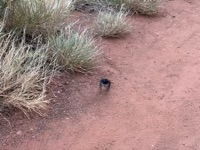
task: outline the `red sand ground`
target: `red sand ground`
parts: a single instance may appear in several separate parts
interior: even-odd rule
[[[92,76],[87,76],[79,75],[68,77],[64,75],[57,79],[52,85],[54,92],[52,109],[45,118],[35,118],[28,120],[20,115],[13,114],[10,121],[10,127],[5,120],[1,120],[0,126],[2,131],[0,132],[1,150],[199,150],[200,148],[200,0],[194,0],[188,1],[184,0],[175,0],[166,2],[164,16],[155,18],[135,17],[133,21],[135,28],[131,35],[125,38],[116,40],[105,40],[104,56],[105,60],[102,67],[97,70]],[[112,80],[113,84],[109,94],[100,96],[98,92],[98,80],[103,76],[107,76]]]

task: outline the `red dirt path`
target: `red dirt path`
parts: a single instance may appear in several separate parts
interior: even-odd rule
[[[85,76],[81,75],[68,77],[64,75],[57,79],[52,86],[54,91],[54,96],[52,96],[54,103],[50,112],[45,118],[35,118],[28,120],[15,114],[12,118],[10,128],[7,121],[1,121],[0,128],[1,126],[0,139],[2,144],[0,150],[199,150],[200,148],[200,14],[200,0],[194,0],[189,1],[183,0],[174,0],[166,2],[164,16],[155,18],[138,17],[134,17],[135,29],[131,35],[125,38],[116,40],[105,40],[104,56],[105,60],[101,67],[91,76]],[[103,75],[111,79],[113,83],[109,94],[100,96],[98,92],[98,81]]]

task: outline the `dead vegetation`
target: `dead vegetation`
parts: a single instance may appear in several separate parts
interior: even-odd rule
[[[33,111],[41,115],[42,115],[42,110],[45,109],[49,101],[45,98],[47,85],[51,78],[57,70],[62,69],[84,73],[89,72],[97,66],[97,58],[101,52],[100,51],[100,47],[96,45],[96,41],[91,33],[92,32],[97,36],[106,37],[122,37],[131,32],[132,26],[128,22],[127,17],[129,13],[137,13],[150,16],[158,13],[160,5],[161,5],[160,0],[74,0],[62,0],[58,1],[54,0],[50,1],[44,0],[2,0],[0,3],[0,17],[1,21],[0,36],[0,113],[6,108],[10,108],[14,107],[20,109],[28,116],[28,112]],[[86,10],[99,12],[93,22],[94,27],[92,31],[85,29],[77,30],[73,28],[74,22],[67,21],[74,9],[84,11]]]
[[[128,12],[123,12],[125,11],[121,10],[118,12],[112,11],[108,12],[102,11],[99,12],[95,21],[94,28],[95,31],[97,35],[99,35],[103,37],[122,37],[131,32],[131,30],[132,26],[128,23],[127,18]]]
[[[14,1],[10,0],[11,1],[4,1],[1,8],[2,16],[2,21],[0,35],[0,84],[1,82],[0,91],[0,112],[3,112],[5,108],[17,108],[23,111],[28,117],[28,112],[35,112],[42,115],[42,110],[46,109],[49,100],[45,98],[46,94],[46,89],[51,77],[53,76],[56,71],[62,68],[69,69],[75,71],[88,72],[95,67],[95,57],[99,54],[99,50],[97,46],[95,46],[95,41],[92,36],[87,35],[85,30],[80,32],[71,30],[72,23],[66,21],[73,9],[73,4],[71,0],[68,1],[62,0],[58,2],[54,0],[50,2],[45,0],[35,0],[31,1],[23,0]],[[70,30],[65,30],[66,28]]]
[[[162,2],[161,0],[75,0],[75,8],[78,10],[86,10],[90,11],[109,10],[111,9],[120,10],[122,6],[126,10],[131,12],[129,13],[137,13],[143,15],[153,16],[157,14],[158,14],[159,10],[161,6]]]
[[[136,13],[144,15],[153,16],[157,14],[158,14],[161,4],[161,0],[122,0],[124,5],[125,5],[125,7],[129,9],[135,13]]]
[[[50,38],[50,45],[53,52],[53,57],[55,60],[56,65],[60,68],[61,68],[77,72],[81,72],[85,73],[90,71],[95,68],[96,64],[96,58],[100,53],[98,45],[97,47],[95,41],[91,34],[86,29],[82,31],[76,31],[70,28],[66,28],[68,29],[63,30],[59,36],[54,36]]]
[[[0,66],[0,101],[2,106],[10,108],[11,107],[15,107],[21,110],[26,114],[30,111],[34,111],[41,114],[40,110],[45,109],[46,105],[48,101],[44,99],[45,95],[46,87],[49,78],[48,77],[52,75],[52,70],[49,68],[51,64],[47,64],[48,57],[47,52],[48,54],[48,45],[40,45],[40,39],[38,39],[37,51],[33,51],[32,47],[24,43],[23,39],[21,43],[17,44],[15,36],[11,33],[0,37],[0,61],[1,59]]]

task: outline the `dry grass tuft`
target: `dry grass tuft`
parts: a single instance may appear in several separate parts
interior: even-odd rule
[[[53,34],[58,30],[65,25],[66,21],[66,19],[70,14],[73,9],[73,5],[72,0],[58,0],[60,1],[53,0],[49,1],[45,0],[14,0],[16,1],[11,1],[9,5],[8,4],[9,12],[8,16],[6,20],[6,24],[5,28],[10,31],[10,30],[15,29],[22,30],[26,27],[26,34],[30,34],[31,35],[35,33],[37,37],[37,35],[41,34],[44,36],[48,34]]]
[[[40,45],[40,42],[38,38],[37,52],[33,50],[30,45],[25,44],[23,40],[20,44],[16,44],[16,40],[12,33],[0,37],[0,104],[4,107],[15,107],[23,111],[27,116],[29,111],[33,111],[38,113],[38,114],[42,115],[41,110],[45,109],[49,101],[45,99],[44,101],[47,82],[52,72],[49,68],[51,64],[47,64],[48,56],[48,45]]]
[[[102,0],[75,0],[74,5],[76,10],[83,11],[87,11],[92,12],[90,11],[95,11],[99,10],[99,8],[103,9],[106,8],[107,8],[107,7],[104,2],[102,4]]]
[[[123,5],[126,10],[132,10],[129,12],[139,13],[139,14],[152,16],[157,14],[159,11],[161,5],[161,1],[163,0],[75,0],[75,8],[79,10],[83,10],[86,9],[90,10],[91,9],[96,11],[103,10],[117,9],[118,11]]]
[[[100,54],[99,47],[95,45],[97,44],[93,38],[88,32],[87,30],[81,31],[76,31],[69,29],[63,31],[59,36],[55,36],[51,38],[50,39],[50,43],[54,56],[56,64],[62,68],[64,68],[68,70],[80,72],[84,72],[85,73],[90,71],[95,68],[96,63],[95,58]]]
[[[48,39],[49,36],[55,33],[62,28],[64,28],[67,17],[69,17],[71,10],[73,10],[73,5],[72,0],[62,0],[58,1],[54,0],[49,1],[45,0],[7,0],[9,1],[3,0],[0,3],[0,16],[1,20],[0,37],[0,111],[5,108],[15,107],[21,110],[27,115],[31,111],[37,112],[38,114],[42,115],[41,110],[45,109],[49,101],[45,99],[45,94],[47,83],[54,70],[54,60],[49,57],[50,53]]]
[[[94,29],[97,35],[99,35],[103,37],[121,37],[129,33],[130,33],[132,27],[131,26],[127,21],[126,18],[128,14],[128,12],[125,12],[121,10],[118,12],[113,12],[115,11],[108,12],[104,12],[100,11],[97,16],[95,23]]]
[[[72,0],[62,0],[58,1],[54,0],[50,1],[46,0],[10,0],[0,4],[0,13],[3,13],[3,18],[1,15],[2,22],[0,25],[0,113],[6,108],[10,108],[14,107],[20,109],[28,116],[29,112],[35,112],[42,115],[42,110],[46,109],[47,105],[50,102],[45,98],[46,94],[46,88],[51,76],[53,75],[54,71],[60,68],[73,71],[84,72],[84,73],[89,72],[96,66],[97,62],[95,58],[100,54],[99,48],[96,44],[95,40],[87,30],[80,32],[71,29],[72,24],[68,23],[66,25],[66,20],[73,8]],[[66,26],[66,30],[62,30],[65,28]]]
[[[19,0],[15,1],[9,0],[7,4],[7,8],[2,9],[4,12],[0,29],[0,105],[0,112],[2,112],[4,108],[10,108],[14,107],[20,109],[28,116],[28,112],[36,112],[42,116],[42,110],[46,108],[49,101],[45,99],[45,95],[47,84],[54,71],[58,69],[57,67],[74,71],[87,72],[94,68],[96,63],[95,59],[99,54],[99,49],[95,44],[95,40],[88,34],[86,30],[82,32],[76,32],[70,29],[65,33],[64,32],[58,33],[67,26],[69,28],[71,24],[65,24],[67,18],[73,7],[71,1],[62,0],[58,1],[54,0],[50,1],[44,0],[33,0],[29,1],[25,0]]]
[[[129,9],[135,12],[135,13],[139,13],[139,14],[151,16],[156,15],[159,11],[161,4],[161,0],[122,0],[124,5]]]

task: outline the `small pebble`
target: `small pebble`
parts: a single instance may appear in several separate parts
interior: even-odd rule
[[[16,131],[18,132],[15,134],[20,135],[22,134],[22,131],[18,130],[20,131]]]

